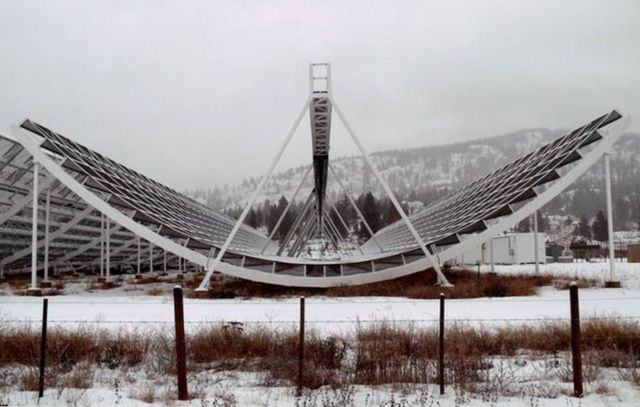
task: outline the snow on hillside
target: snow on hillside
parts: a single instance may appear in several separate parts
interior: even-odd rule
[[[373,160],[395,193],[402,199],[430,201],[451,189],[468,183],[560,136],[564,133],[558,130],[536,129],[512,133],[490,138],[439,146],[382,151],[372,154]],[[626,134],[614,147],[612,165],[614,195],[618,195],[614,201],[614,211],[619,225],[628,224],[631,229],[640,212],[640,137],[635,134]],[[577,217],[584,213],[591,218],[604,204],[604,167],[598,163],[563,194],[546,207],[551,214],[571,215]],[[353,195],[358,195],[369,190],[379,197],[384,194],[381,187],[360,157],[333,157],[332,165]],[[211,189],[205,187],[187,194],[205,200],[207,204],[217,209],[244,204],[258,184],[260,178],[250,178],[237,185],[218,186]],[[256,202],[277,201],[282,195],[290,200],[307,167],[296,167],[277,173],[269,181]],[[337,182],[329,177],[328,194],[331,200],[342,192]],[[309,194],[313,186],[313,177],[309,177],[297,199],[302,200]],[[585,195],[591,198],[586,202]]]

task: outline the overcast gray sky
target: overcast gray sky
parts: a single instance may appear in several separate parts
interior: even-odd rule
[[[26,116],[177,189],[236,182],[245,177],[264,172],[308,94],[308,62],[332,62],[334,95],[369,151],[455,142],[533,127],[573,128],[615,107],[632,114],[632,131],[640,131],[640,1],[254,1],[0,1],[0,132]],[[304,124],[284,157],[280,169],[310,161],[309,124]],[[339,156],[357,152],[339,125],[333,132],[332,155]]]

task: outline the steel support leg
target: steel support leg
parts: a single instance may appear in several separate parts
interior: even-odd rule
[[[533,221],[534,228],[534,254],[535,270],[535,274],[538,275],[539,273],[539,253],[538,230],[538,211],[534,211],[534,223]]]
[[[610,153],[608,152],[604,154],[606,190],[607,220],[608,236],[608,242],[610,266],[609,281],[615,281],[614,275],[615,261],[615,254],[613,230],[612,196],[611,187],[610,158]]]
[[[50,189],[48,189],[46,195],[45,218],[45,226],[44,249],[44,281],[48,281],[49,277],[48,273],[49,269],[49,240],[50,218]]]
[[[264,246],[261,251],[261,253],[265,253],[264,252],[268,246],[269,242],[272,240],[289,210],[291,206],[294,202],[300,190],[303,186],[306,181],[309,174],[313,166],[309,166],[303,177],[301,181],[287,205],[280,216],[277,222],[269,236],[269,239]]]
[[[105,252],[106,258],[106,274],[107,280],[110,276],[110,270],[111,266],[110,261],[110,257],[111,253],[110,248],[110,225],[111,221],[108,217],[104,220],[106,220],[106,254]]]
[[[403,220],[426,257],[431,264],[438,276],[439,283],[443,286],[451,286],[442,271],[439,265],[429,251],[421,237],[416,230],[409,218],[391,190],[389,186],[380,173],[372,161],[369,155],[357,136],[346,119],[338,105],[336,104],[334,99],[330,95],[330,99],[333,107],[344,126],[361,153],[364,159],[375,175],[378,181],[383,187],[388,197],[391,201]]]
[[[104,234],[105,214],[101,214],[100,240],[100,277],[103,278],[104,276],[104,241],[105,233]]]
[[[32,244],[31,275],[31,289],[37,289],[37,247],[38,219],[38,196],[39,166],[37,162],[34,162],[33,167],[33,190],[32,213]]]
[[[279,248],[276,254],[279,256],[284,252],[294,235],[300,224],[305,217],[312,204],[314,196],[313,192],[309,194],[309,195],[301,211],[298,215],[289,231],[281,243]]]
[[[339,178],[331,165],[329,165],[328,168],[332,175],[336,180],[347,197],[357,215],[363,223],[367,231],[373,240],[380,250],[380,251],[384,251],[382,247],[376,237],[370,226],[364,217],[353,198],[350,192],[342,182],[340,178]]]
[[[140,275],[141,273],[141,239],[139,236],[137,239],[137,274]]]
[[[244,209],[220,250],[212,265],[208,269],[204,278],[196,291],[205,291],[209,284],[211,276],[219,264],[240,227],[244,221],[262,189],[268,180],[302,120],[310,104],[312,95],[309,95],[301,111],[295,121],[292,127],[284,141],[265,175],[262,178],[261,182],[248,201]]]

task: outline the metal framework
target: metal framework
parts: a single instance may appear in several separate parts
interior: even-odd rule
[[[32,288],[37,286],[36,271],[43,270],[44,280],[48,279],[50,270],[92,268],[99,264],[100,276],[109,277],[114,266],[133,273],[163,269],[175,263],[181,271],[189,263],[208,272],[199,289],[206,289],[214,271],[254,281],[293,286],[323,287],[377,282],[433,268],[443,285],[448,284],[439,264],[457,256],[469,248],[482,244],[531,215],[573,182],[608,151],[629,123],[628,116],[615,110],[502,167],[432,203],[416,214],[406,215],[336,102],[331,89],[330,64],[311,64],[310,69],[310,94],[269,168],[237,221],[219,213],[192,199],[31,120],[27,120],[12,128],[11,134],[0,136],[0,272],[32,271]],[[335,208],[326,197],[327,178],[332,177],[345,188],[329,164],[329,153],[332,113],[340,120],[401,216],[400,220],[375,233],[361,247],[352,247],[328,214]],[[268,237],[242,223],[269,178],[307,111],[311,118],[312,164],[291,200],[295,199],[312,168],[314,173],[314,187],[292,227],[281,242],[274,242],[275,230]],[[325,240],[334,257],[305,257],[305,247],[314,239]],[[346,189],[348,197],[366,226],[366,222]],[[279,228],[288,206],[277,223]],[[347,226],[338,214],[345,231]]]

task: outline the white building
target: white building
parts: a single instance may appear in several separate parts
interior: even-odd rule
[[[498,236],[489,242],[469,250],[465,252],[456,259],[456,264],[487,264],[491,263],[493,251],[493,259],[495,264],[523,264],[535,262],[535,254],[534,233],[512,233]],[[538,232],[538,259],[539,263],[546,263],[545,242],[545,233]]]

